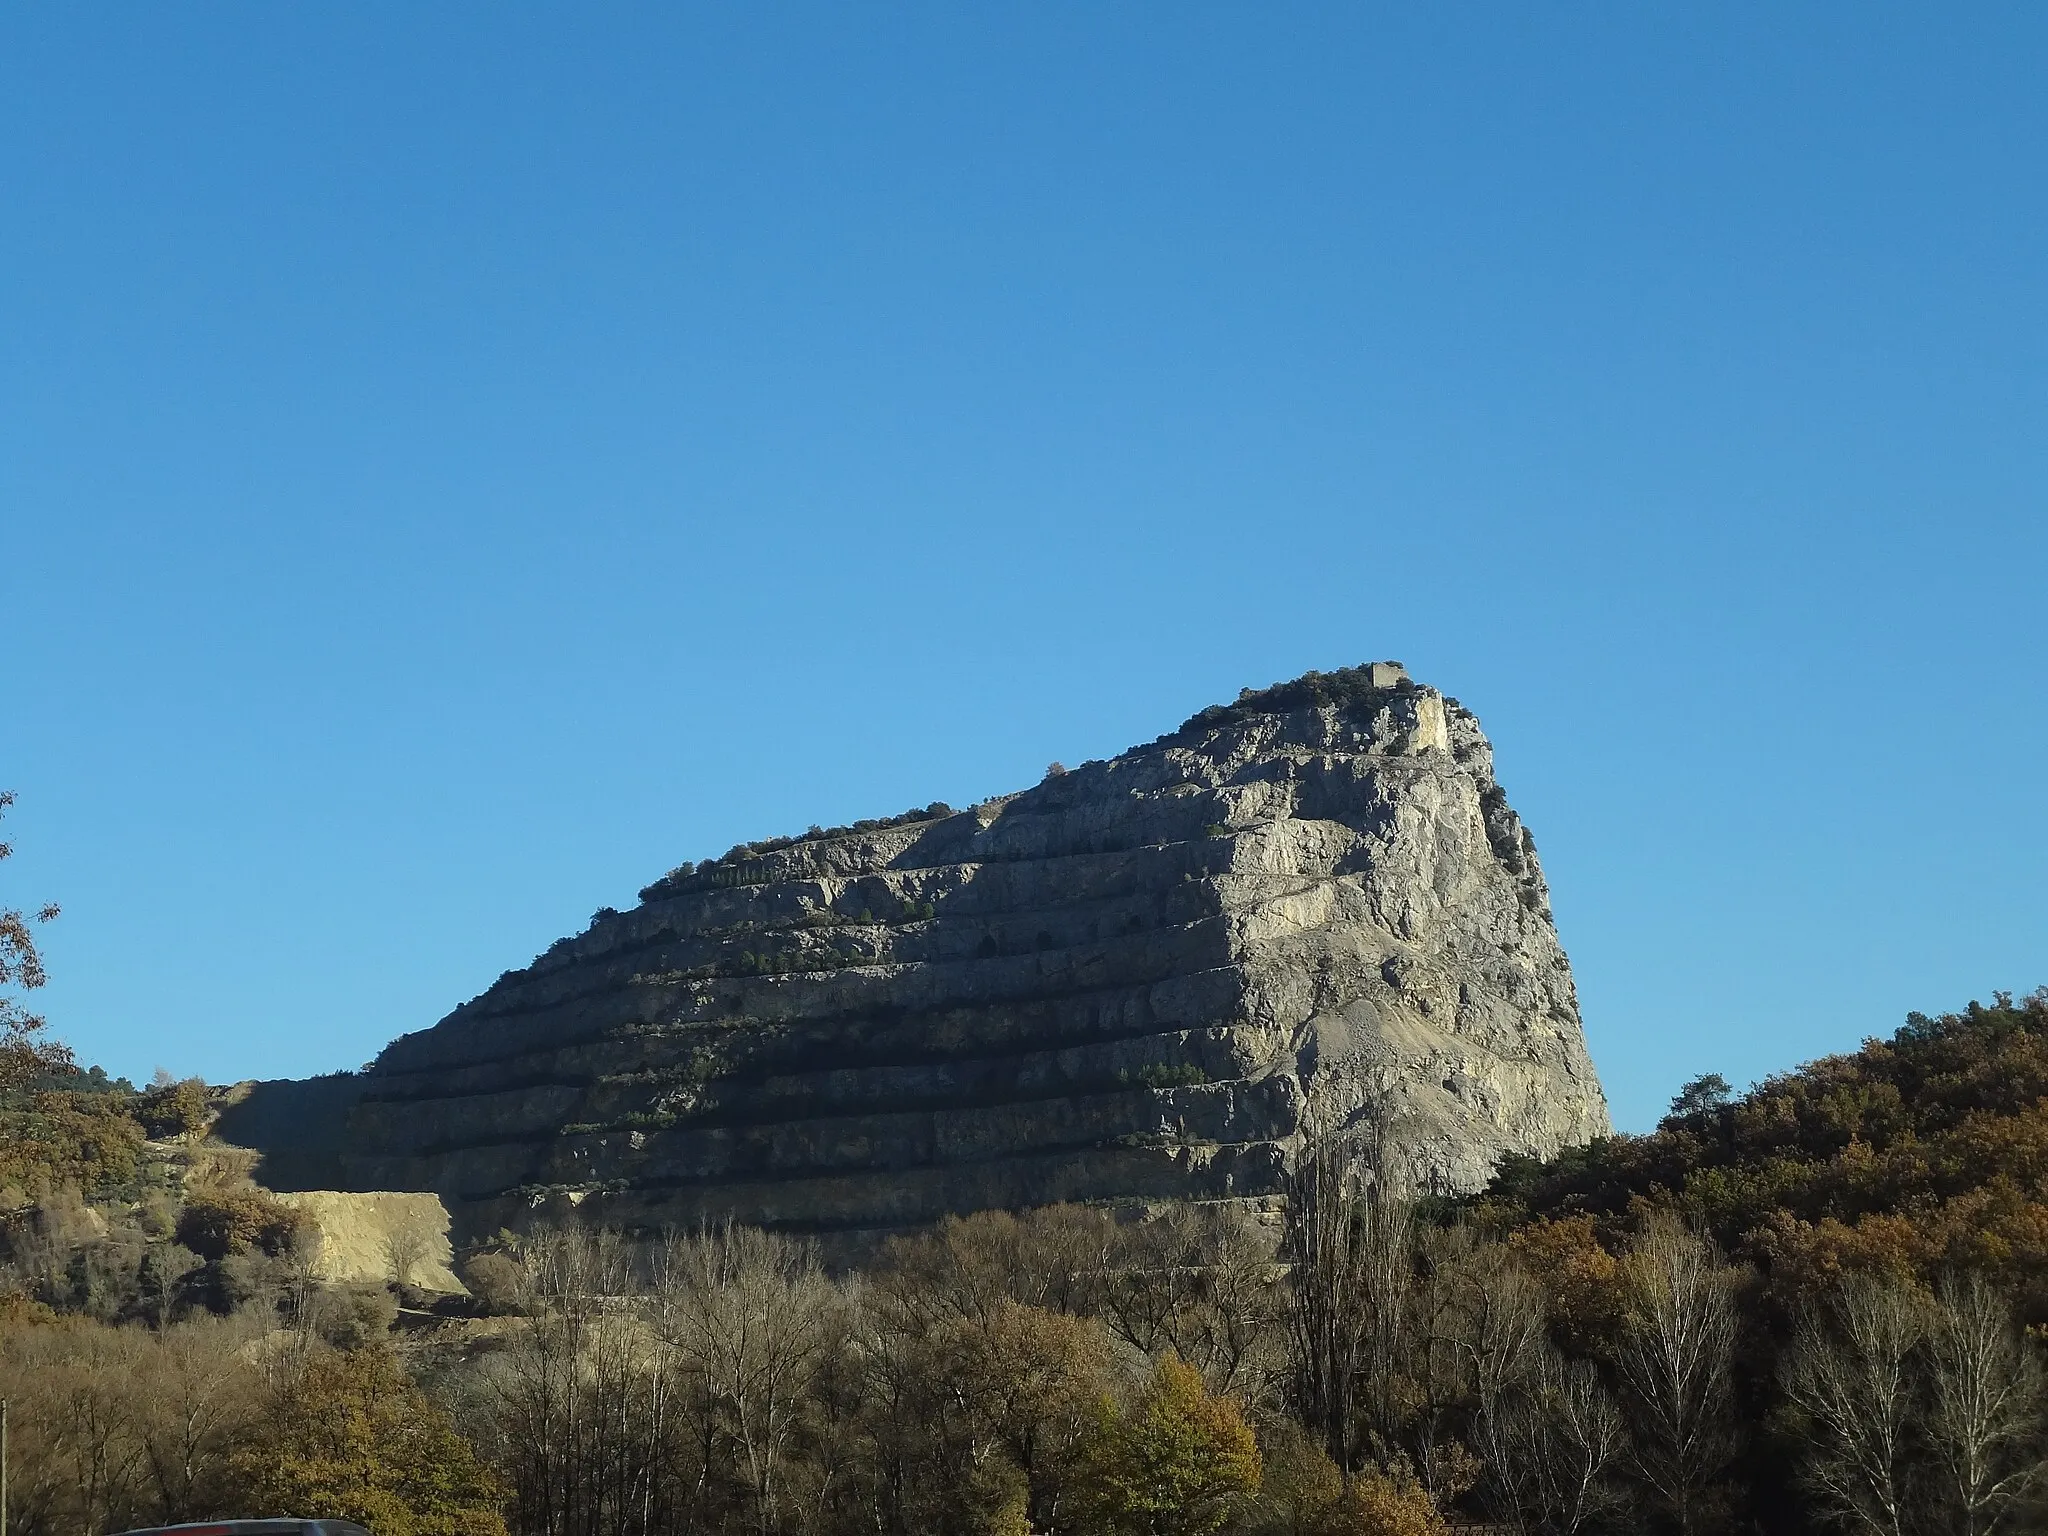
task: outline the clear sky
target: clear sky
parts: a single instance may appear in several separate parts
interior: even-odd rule
[[[0,784],[20,792],[0,900],[60,900],[43,1007],[87,1060],[227,1079],[354,1067],[679,861],[751,838],[1024,787],[1052,760],[1107,756],[1248,685],[1390,655],[1477,710],[1544,856],[1595,1055],[1624,1127],[1647,1127],[1684,1078],[1713,1069],[1740,1083],[1938,1009],[2048,980],[2047,654],[2042,615],[2048,463],[2048,8],[1789,4],[1744,5],[11,6],[0,14]]]

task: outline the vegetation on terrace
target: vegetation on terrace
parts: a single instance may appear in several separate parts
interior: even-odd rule
[[[686,890],[720,883],[721,876],[730,877],[751,860],[804,843],[887,830],[918,823],[942,820],[955,814],[953,808],[944,802],[935,802],[923,808],[915,808],[895,816],[863,819],[851,824],[827,828],[814,825],[801,834],[776,837],[740,843],[718,857],[700,863],[686,861],[638,892],[642,901],[660,900]]]
[[[1165,739],[1192,731],[1211,729],[1259,715],[1285,713],[1302,709],[1328,707],[1349,711],[1374,708],[1391,693],[1413,691],[1418,685],[1405,678],[1390,686],[1374,684],[1370,666],[1359,666],[1326,672],[1311,670],[1301,676],[1260,690],[1243,689],[1232,703],[1209,706],[1193,715]]]

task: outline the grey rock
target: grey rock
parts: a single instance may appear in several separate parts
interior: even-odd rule
[[[1390,1114],[1406,1172],[1423,1189],[1471,1190],[1509,1153],[1548,1154],[1610,1128],[1532,840],[1501,794],[1478,720],[1455,701],[1379,665],[1299,680],[1203,713],[1172,735],[980,805],[749,846],[655,882],[632,911],[606,913],[427,1030],[395,1040],[354,1083],[342,1136],[320,1131],[321,1158],[292,1148],[269,1110],[273,1160],[341,1188],[434,1191],[468,1232],[569,1210],[641,1227],[729,1216],[822,1233],[871,1233],[979,1208],[1082,1201],[1271,1200],[1308,1132]],[[244,1120],[264,1120],[260,1090]]]

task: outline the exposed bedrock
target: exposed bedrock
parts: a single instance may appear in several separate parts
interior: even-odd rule
[[[357,1080],[334,1181],[344,1188],[435,1191],[469,1232],[567,1209],[640,1227],[725,1216],[820,1232],[859,1233],[981,1208],[1074,1200],[1256,1199],[1274,1194],[1306,1128],[1391,1112],[1403,1155],[1424,1187],[1469,1189],[1507,1152],[1547,1153],[1609,1129],[1534,846],[1494,781],[1491,748],[1468,710],[1381,667],[1306,678],[1204,713],[1170,736],[978,806],[754,845],[655,882],[632,911],[607,913],[427,1030],[395,1040]]]

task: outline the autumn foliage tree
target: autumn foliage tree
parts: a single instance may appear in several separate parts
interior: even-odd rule
[[[278,1380],[257,1426],[236,1457],[235,1470],[247,1508],[356,1521],[384,1536],[505,1536],[498,1485],[443,1411],[426,1398],[385,1347],[373,1346],[349,1352],[319,1349]]]
[[[1914,1013],[1895,1034],[1768,1079],[1738,1097],[1689,1087],[1652,1134],[1614,1136],[1542,1161],[1510,1158],[1480,1204],[1508,1221],[1585,1219],[1610,1237],[1629,1228],[1643,1204],[1682,1207],[1732,1258],[1754,1264],[1769,1284],[1772,1304],[1788,1308],[1827,1289],[1845,1270],[1886,1268],[1929,1284],[1950,1267],[1985,1272],[2029,1295],[2030,1320],[2048,1323],[2048,988],[2018,999],[2007,993],[1937,1018]]]
[[[1090,1473],[1089,1528],[1118,1536],[1212,1536],[1260,1486],[1261,1464],[1256,1438],[1233,1403],[1208,1393],[1198,1370],[1169,1356],[1158,1363],[1149,1387],[1126,1412],[1106,1402],[1087,1453]]]
[[[70,1065],[70,1050],[46,1038],[46,1019],[29,1011],[25,995],[45,985],[48,977],[35,941],[32,925],[45,923],[60,915],[55,903],[29,909],[0,906],[0,1092],[19,1088],[43,1074]],[[17,798],[12,791],[0,791],[0,818]],[[11,843],[0,841],[0,862],[14,852]]]

